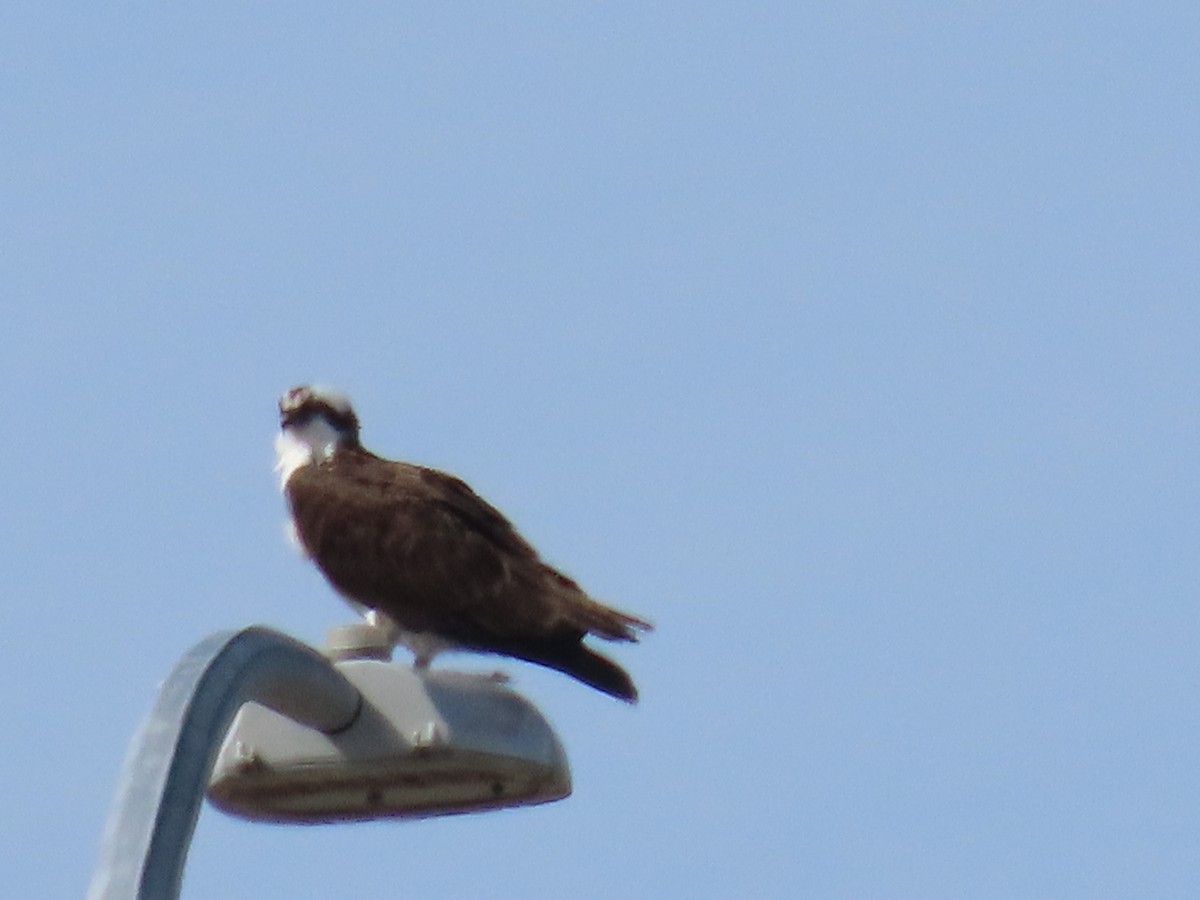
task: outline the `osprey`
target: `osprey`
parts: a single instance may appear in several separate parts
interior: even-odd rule
[[[279,470],[297,541],[337,591],[373,623],[379,613],[394,625],[395,640],[412,648],[417,668],[425,668],[440,649],[462,649],[510,656],[558,670],[615,697],[634,703],[638,694],[629,677],[619,666],[581,643],[588,634],[612,641],[637,641],[637,632],[652,628],[647,621],[605,606],[588,596],[573,580],[546,564],[503,516],[457,477],[430,468],[382,459],[361,446],[358,420],[346,396],[326,388],[299,385],[280,399],[281,432],[276,441]]]

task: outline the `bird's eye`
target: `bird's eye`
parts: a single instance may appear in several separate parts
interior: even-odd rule
[[[316,411],[309,407],[303,407],[292,409],[286,409],[281,412],[281,424],[284,426],[291,426],[304,425],[314,417]]]

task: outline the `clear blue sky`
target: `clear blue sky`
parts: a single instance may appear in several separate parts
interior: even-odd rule
[[[372,449],[456,471],[507,513],[545,554],[601,597],[655,619],[659,631],[620,654],[645,698],[633,710],[532,666],[507,667],[558,728],[575,768],[575,796],[544,808],[421,822],[309,828],[246,825],[205,808],[192,849],[184,897],[1192,897],[1200,883],[1200,487],[1196,452],[1200,439],[1200,13],[1194,3],[356,4],[216,4],[193,6],[12,3],[0,10],[0,416],[5,430],[0,551],[5,576],[0,851],[8,896],[73,897],[84,892],[125,748],[175,660],[208,633],[261,621],[316,643],[346,610],[283,540],[283,505],[271,472],[276,396],[297,381],[325,380],[354,396]]]

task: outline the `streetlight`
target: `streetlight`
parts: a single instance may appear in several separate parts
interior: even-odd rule
[[[185,857],[205,790],[214,804],[227,813],[254,820],[304,823],[442,815],[548,802],[570,794],[570,768],[557,737],[535,706],[491,677],[453,672],[421,672],[387,662],[391,647],[376,629],[356,624],[333,632],[329,659],[314,649],[261,626],[211,635],[186,654],[160,689],[154,708],[134,740],[121,777],[88,896],[90,900],[167,900],[178,896]]]

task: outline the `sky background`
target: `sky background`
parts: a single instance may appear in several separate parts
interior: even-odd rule
[[[599,597],[652,618],[659,628],[640,645],[616,649],[644,697],[635,709],[524,663],[504,666],[555,725],[573,764],[575,795],[546,807],[436,820],[301,828],[246,824],[203,809],[186,871],[183,897],[639,897],[1000,898],[1193,897],[1200,879],[1200,490],[1196,452],[1200,437],[1200,8],[1191,3],[557,3],[101,5],[11,2],[0,9],[0,421],[0,563],[6,576],[0,704],[5,713],[0,856],[11,897],[82,896],[128,743],[176,660],[211,632],[264,622],[315,644],[347,611],[283,539],[284,508],[272,473],[277,395],[298,381],[330,382],[353,396],[372,450],[454,471],[507,513],[537,547]]]

